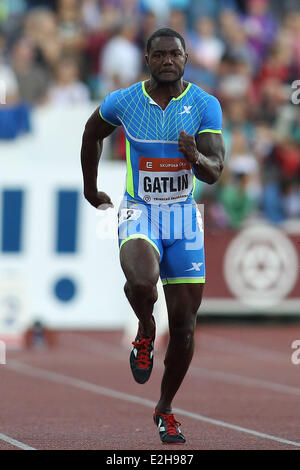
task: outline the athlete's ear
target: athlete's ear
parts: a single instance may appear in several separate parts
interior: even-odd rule
[[[188,60],[188,53],[185,53],[185,66]]]
[[[149,57],[147,53],[144,57],[145,57],[145,61],[148,67],[149,65]]]

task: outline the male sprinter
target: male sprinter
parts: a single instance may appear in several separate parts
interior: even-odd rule
[[[145,57],[150,73],[150,79],[110,93],[87,121],[83,136],[81,154],[85,198],[95,207],[108,207],[112,204],[109,196],[97,190],[97,169],[104,139],[113,132],[116,126],[122,125],[126,135],[127,181],[125,195],[119,211],[120,262],[126,278],[125,293],[139,321],[138,331],[130,357],[131,370],[136,381],[141,384],[148,380],[152,369],[155,332],[155,323],[152,314],[157,295],[156,285],[160,275],[163,284],[168,312],[170,338],[164,362],[165,368],[161,385],[161,394],[153,415],[162,442],[170,444],[184,443],[185,439],[172,412],[172,401],[183,380],[193,356],[196,315],[201,302],[205,277],[202,220],[192,195],[194,177],[209,184],[216,183],[222,171],[224,158],[224,147],[221,133],[222,113],[218,100],[193,84],[182,79],[187,58],[184,39],[175,31],[165,28],[157,31],[149,38]]]

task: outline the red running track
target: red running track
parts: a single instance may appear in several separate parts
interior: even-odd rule
[[[122,346],[122,332],[98,332],[57,332],[58,345],[51,349],[34,349],[23,351],[7,352],[7,365],[0,365],[1,395],[0,449],[41,449],[178,450],[178,446],[162,446],[151,416],[158,397],[163,366],[164,347],[155,353],[154,368],[149,382],[143,385],[135,384],[129,366],[129,351]],[[196,349],[190,370],[174,402],[174,412],[188,441],[179,450],[254,449],[300,449],[300,366],[291,363],[292,342],[300,337],[300,327],[296,325],[221,325],[198,325],[196,335]]]

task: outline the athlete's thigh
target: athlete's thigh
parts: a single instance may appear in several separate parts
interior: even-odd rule
[[[173,326],[178,326],[191,323],[193,324],[202,300],[204,285],[203,283],[196,283],[194,284],[190,283],[186,284],[173,284],[165,285],[164,288],[165,295],[168,312],[170,328]]]
[[[147,282],[151,284],[156,284],[159,277],[159,255],[155,248],[146,240],[142,238],[132,238],[122,245],[120,252],[120,258],[121,266],[128,282],[134,282],[138,281]]]
[[[161,277],[163,285],[196,284],[203,284],[205,281],[205,268],[204,239],[203,228],[201,222],[201,216],[198,210],[195,206],[190,205],[182,211],[182,219],[177,222],[175,227],[176,237],[171,243],[165,241],[163,252],[163,256],[160,269],[161,273]],[[182,229],[178,230],[178,224],[182,224]]]
[[[139,204],[129,200],[124,199],[119,210],[119,236],[120,256],[121,266],[128,281],[131,282],[138,280],[143,282],[156,283],[159,276],[159,264],[162,253],[162,248],[161,243],[154,230],[151,230],[152,225],[150,208],[144,204]]]

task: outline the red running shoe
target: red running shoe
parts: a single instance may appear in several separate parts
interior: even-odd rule
[[[141,384],[145,383],[150,377],[152,371],[153,365],[154,345],[155,333],[150,337],[143,337],[139,327],[136,339],[132,343],[134,347],[131,352],[130,357],[130,364],[133,376],[136,381]],[[152,317],[152,318],[154,322],[154,317]]]
[[[179,427],[182,423],[177,422],[173,414],[165,414],[157,412],[156,408],[153,415],[154,422],[157,426],[159,431],[160,438],[163,444],[182,444],[186,442],[186,440]]]

